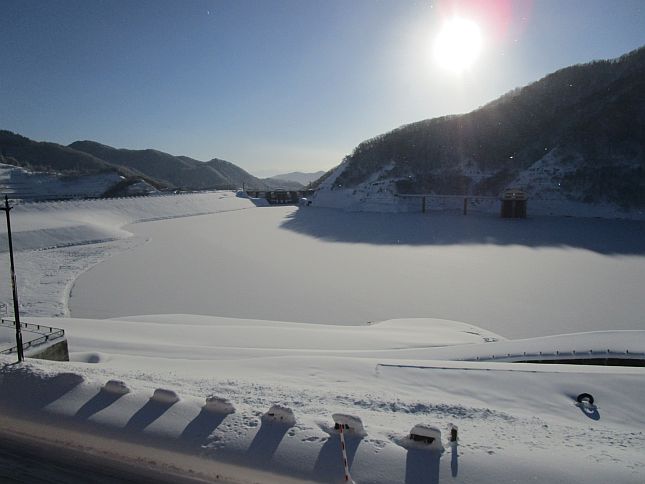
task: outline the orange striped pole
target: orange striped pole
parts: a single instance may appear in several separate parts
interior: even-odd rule
[[[340,437],[342,456],[344,468],[344,481],[352,484],[356,484],[351,477],[349,470],[349,466],[347,458],[346,448],[344,434],[344,424],[340,424],[339,427]]]

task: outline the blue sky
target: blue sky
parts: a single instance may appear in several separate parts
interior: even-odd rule
[[[255,174],[264,175],[292,170],[313,171],[332,168],[361,141],[410,122],[442,115],[470,111],[513,88],[529,83],[558,68],[595,59],[616,57],[645,44],[645,1],[545,0],[438,0],[434,1],[346,0],[249,1],[187,0],[168,1],[102,0],[61,1],[0,0],[0,126],[35,139],[67,143],[87,138],[118,147],[139,149],[150,147],[203,160],[219,157],[233,162]],[[466,71],[456,74],[433,63],[431,44],[445,19],[456,13],[479,24],[483,41],[480,58]]]

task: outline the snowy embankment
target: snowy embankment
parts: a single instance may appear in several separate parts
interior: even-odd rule
[[[332,413],[356,415],[365,427],[365,435],[346,432],[351,477],[358,483],[512,482],[520,476],[523,482],[641,482],[645,471],[645,417],[641,409],[645,390],[645,371],[641,368],[550,365],[449,361],[450,344],[458,357],[460,351],[501,344],[513,346],[513,342],[485,343],[500,337],[467,324],[437,320],[400,320],[359,327],[313,325],[177,315],[141,317],[109,321],[58,319],[69,335],[74,358],[96,364],[31,362],[21,367],[5,365],[0,375],[0,400],[5,408],[20,400],[21,417],[38,418],[121,440],[200,455],[205,462],[224,462],[315,481],[338,482],[344,477],[338,433],[333,428]],[[416,424],[431,424],[442,430],[443,452],[410,440],[406,434]],[[274,404],[293,410],[296,423],[268,414]],[[595,396],[595,406],[578,405],[575,398],[582,392]],[[448,443],[448,424],[459,427],[459,442]],[[634,345],[636,332],[624,332],[623,346]],[[514,351],[536,346],[527,340],[515,343]],[[571,342],[555,338],[551,345],[565,347]],[[181,468],[181,457],[163,464]],[[432,359],[436,351],[444,351],[444,362]],[[138,455],[123,455],[126,460],[138,459]]]
[[[74,280],[83,272],[115,253],[130,249],[144,242],[122,228],[126,225],[151,220],[157,220],[246,209],[256,206],[252,200],[238,197],[232,192],[217,192],[110,199],[78,200],[19,204],[12,211],[12,227],[20,301],[22,312],[29,316],[61,316],[68,314],[67,301]],[[0,300],[11,302],[11,289],[8,280],[1,280],[0,285]],[[9,273],[8,257],[0,257],[0,272]],[[7,237],[0,237],[0,252],[7,252]]]
[[[567,171],[558,166],[557,160],[550,153],[522,172],[509,185],[526,191],[529,195],[528,208],[529,216],[565,216],[615,218],[637,220],[645,220],[645,208],[627,210],[613,203],[583,203],[563,194],[560,188],[560,182]],[[340,209],[357,212],[412,213],[421,211],[421,200],[417,197],[411,197],[399,194],[396,185],[400,178],[393,178],[387,173],[393,168],[391,164],[376,172],[368,179],[354,187],[348,188],[338,184],[337,179],[347,167],[347,162],[342,162],[328,178],[324,180],[312,198],[312,206]],[[453,196],[428,196],[425,202],[427,211],[448,211],[459,212],[463,211],[464,195],[456,192]],[[468,211],[492,214],[498,214],[500,210],[500,201],[490,197],[478,198],[472,196],[468,198]],[[464,169],[466,177],[471,177],[475,183],[486,177],[481,172],[471,173]],[[570,165],[567,170],[575,169]]]
[[[42,172],[32,172],[21,167],[0,163],[0,191],[12,198],[19,198],[23,200],[48,200],[66,198],[99,197],[109,189],[121,181],[123,177],[114,172],[94,175],[67,176]]]

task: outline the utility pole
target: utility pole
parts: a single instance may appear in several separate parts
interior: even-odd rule
[[[13,207],[9,206],[8,196],[5,194],[5,207],[1,208],[6,214],[6,218],[10,259],[11,278],[13,295],[13,300],[16,334],[16,340],[18,359],[19,362],[23,362],[24,358],[19,310],[18,297],[16,283],[16,279],[14,262],[12,240],[10,217],[10,211]]]

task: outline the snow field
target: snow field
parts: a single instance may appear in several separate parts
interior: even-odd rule
[[[356,482],[428,482],[454,478],[456,456],[458,481],[506,482],[519,472],[540,482],[602,482],[603,478],[620,482],[639,482],[645,467],[640,451],[645,443],[645,418],[641,410],[645,384],[643,368],[518,364],[447,361],[466,352],[484,354],[490,346],[503,345],[512,351],[536,348],[546,339],[486,342],[498,336],[470,325],[439,320],[397,320],[359,327],[272,322],[183,315],[164,315],[105,321],[58,319],[70,336],[70,347],[86,351],[72,354],[72,358],[96,364],[30,362],[34,373],[69,372],[57,381],[56,399],[43,406],[46,413],[70,417],[94,409],[87,421],[117,432],[118,438],[135,439],[145,437],[162,446],[199,448],[203,456],[299,477],[330,482],[342,477],[338,435],[334,429],[334,412],[362,419],[366,436],[346,434],[352,476]],[[409,429],[418,424],[435,425],[442,431],[446,452],[433,454],[420,443],[408,440]],[[584,391],[596,397],[597,412],[589,414],[576,405],[576,396]],[[120,379],[131,392],[105,397],[104,380]],[[295,424],[265,418],[276,406],[294,411]],[[643,332],[622,332],[622,345],[641,344]],[[448,444],[448,424],[458,425],[461,439],[456,447]],[[554,346],[570,344],[574,335],[546,338]],[[591,344],[597,334],[577,335],[583,345]],[[188,344],[192,332],[198,335],[201,346]],[[25,395],[20,391],[21,401],[39,400],[33,394]],[[343,341],[343,348],[335,348],[334,341]],[[441,351],[444,361],[432,360]],[[562,465],[551,473],[543,469]],[[217,401],[215,413],[208,402]],[[171,398],[154,398],[161,393]],[[6,366],[3,384],[7,384]]]
[[[529,365],[422,361],[426,368],[376,367],[383,359],[318,356],[266,357],[260,356],[209,362],[210,374],[189,362],[168,360],[164,369],[154,359],[121,368],[106,362],[96,365],[31,361],[24,369],[5,366],[2,370],[2,400],[19,398],[26,412],[36,412],[103,429],[118,438],[137,441],[144,438],[151,444],[169,448],[182,448],[205,457],[331,483],[342,477],[339,443],[331,414],[338,413],[360,418],[365,427],[365,436],[346,434],[352,478],[358,482],[440,482],[446,479],[485,482],[511,482],[511,476],[522,475],[537,482],[639,482],[645,469],[641,453],[645,440],[645,423],[640,404],[645,386],[642,369]],[[434,453],[407,438],[412,426],[427,423],[441,428],[446,452]],[[270,421],[264,417],[276,403],[295,412],[295,424]],[[208,411],[205,396],[210,394],[229,399],[236,413]],[[598,416],[585,414],[575,403],[577,393],[590,392],[596,399]],[[122,395],[105,392],[104,380],[109,377],[126,382],[131,391]],[[460,430],[458,446],[448,444],[448,424],[457,424]],[[161,393],[174,398],[155,398]]]
[[[76,276],[117,251],[130,249],[82,276],[72,290],[72,314],[92,314],[93,318],[26,318],[66,329],[73,362],[59,363],[31,360],[19,367],[3,356],[0,367],[0,405],[33,418],[44,418],[91,433],[200,456],[207,462],[228,462],[302,479],[338,483],[344,476],[339,437],[334,427],[334,413],[361,420],[366,435],[346,434],[347,459],[356,483],[517,482],[642,482],[645,474],[645,417],[642,410],[645,393],[645,372],[642,368],[523,364],[482,361],[512,354],[599,351],[643,353],[643,226],[633,222],[550,219],[527,220],[528,224],[504,224],[493,218],[420,217],[415,215],[353,214],[317,209],[278,208],[247,210],[253,203],[226,192],[201,195],[113,201],[103,205],[93,201],[66,202],[65,208],[34,203],[18,227],[28,247],[43,249],[71,237],[70,246],[20,252],[19,280],[23,302],[30,315],[66,314],[66,294]],[[408,436],[415,425],[435,426],[442,431],[444,452],[434,452]],[[121,228],[124,223],[210,212],[222,213],[130,226],[135,238]],[[596,408],[577,406],[575,397],[584,392],[594,395]],[[450,424],[459,426],[458,444],[447,443]],[[549,334],[595,330],[612,331],[544,337]],[[92,244],[96,233],[115,239]]]

